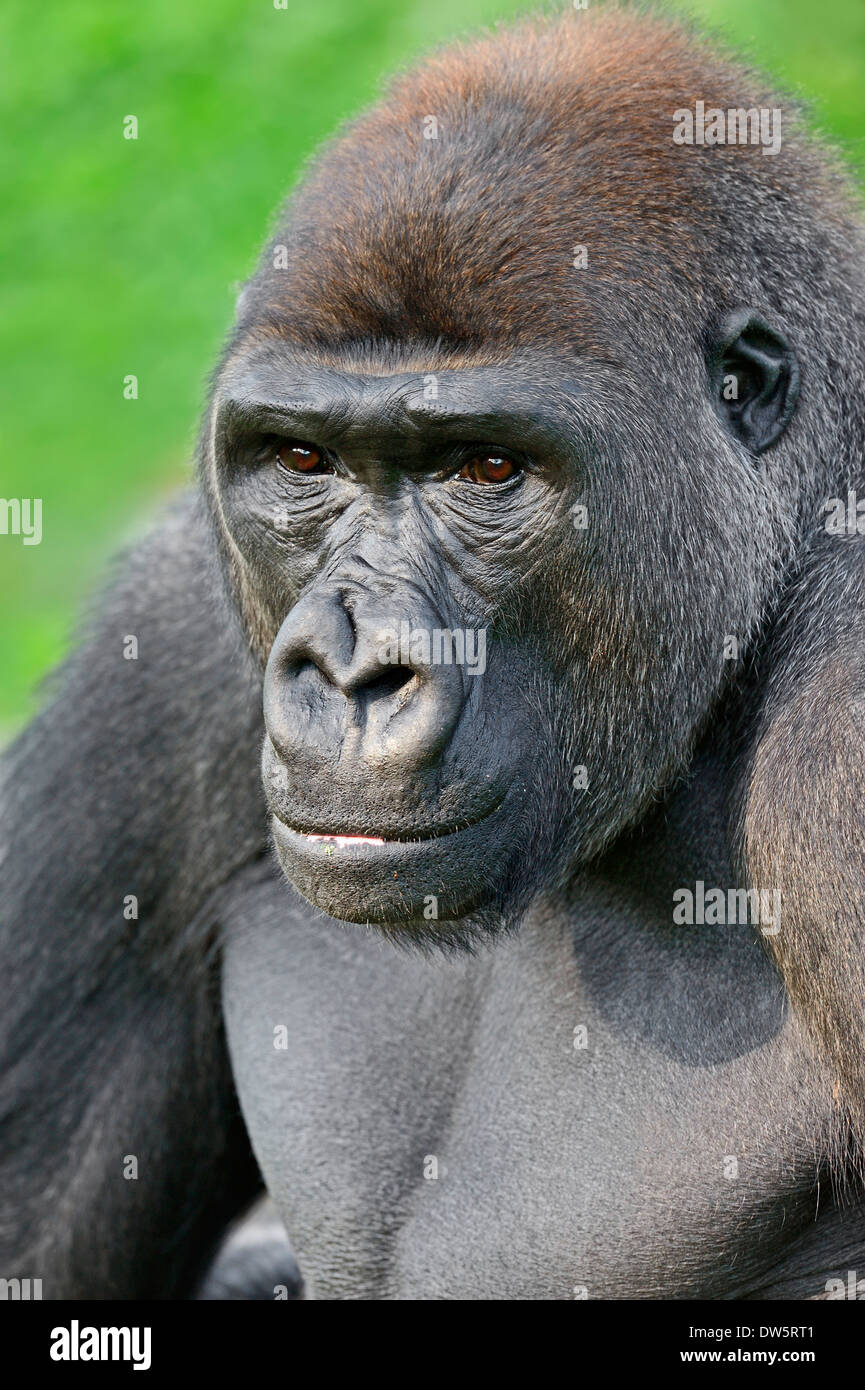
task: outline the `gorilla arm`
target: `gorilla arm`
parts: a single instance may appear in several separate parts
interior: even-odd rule
[[[834,1079],[833,1098],[839,1116],[850,1129],[858,1172],[862,1171],[865,1148],[865,1032],[862,1025],[865,996],[865,856],[862,839],[863,700],[865,696],[865,668],[861,640],[865,610],[865,541],[858,535],[841,539],[819,529],[803,559],[764,659],[766,677],[759,709],[749,734],[734,803],[734,840],[739,846],[745,875],[754,886],[770,884],[781,890],[782,930],[766,943]],[[861,479],[850,479],[861,494]]]
[[[233,642],[213,556],[193,503],[186,501],[120,563],[116,582],[80,646],[57,675],[50,703],[6,755],[2,769],[3,838],[0,889],[0,1193],[0,1273],[43,1280],[43,1298],[172,1298],[189,1292],[227,1222],[261,1186],[236,1103],[222,1032],[215,949],[216,897],[234,871],[263,852],[266,837],[258,790],[259,691]],[[137,659],[123,659],[131,637],[138,639]]]

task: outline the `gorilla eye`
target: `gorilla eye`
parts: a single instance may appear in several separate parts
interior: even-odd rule
[[[289,441],[281,445],[276,452],[277,465],[285,471],[310,474],[317,472],[322,473],[334,471],[322,450],[313,445],[297,441]]]
[[[458,476],[461,479],[478,484],[500,483],[508,480],[518,472],[518,466],[514,460],[505,455],[491,453],[484,455],[477,455],[467,460]]]

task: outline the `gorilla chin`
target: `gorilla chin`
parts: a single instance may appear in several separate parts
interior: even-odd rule
[[[516,838],[511,832],[519,810],[514,797],[508,796],[477,822],[460,827],[436,829],[424,835],[415,828],[413,839],[362,834],[310,833],[292,827],[275,812],[272,817],[273,840],[282,871],[307,901],[337,920],[394,929],[408,929],[413,940],[441,943],[458,939],[467,942],[479,933],[500,929],[516,894]],[[502,845],[514,844],[512,855],[502,854]]]

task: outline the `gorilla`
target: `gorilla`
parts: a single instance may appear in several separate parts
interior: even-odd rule
[[[861,217],[844,168],[768,82],[674,20],[616,5],[522,22],[430,59],[331,144],[292,198],[240,302],[203,417],[196,484],[122,557],[39,714],[3,763],[0,1275],[42,1279],[44,1298],[193,1298],[224,1234],[266,1189],[291,1239],[306,1299],[821,1299],[865,1259],[865,858],[861,809],[865,716],[865,458],[865,279]],[[290,1278],[256,1272],[264,1297],[291,1297]]]

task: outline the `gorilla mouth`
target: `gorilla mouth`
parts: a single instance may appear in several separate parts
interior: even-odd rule
[[[495,885],[491,881],[505,873],[507,855],[493,855],[494,867],[485,869],[492,843],[505,844],[510,840],[502,825],[511,798],[504,794],[492,806],[457,824],[416,826],[366,825],[361,829],[355,824],[293,826],[272,811],[271,828],[274,847],[285,876],[306,899],[336,919],[354,922],[404,925],[430,920],[456,920],[488,898]]]

